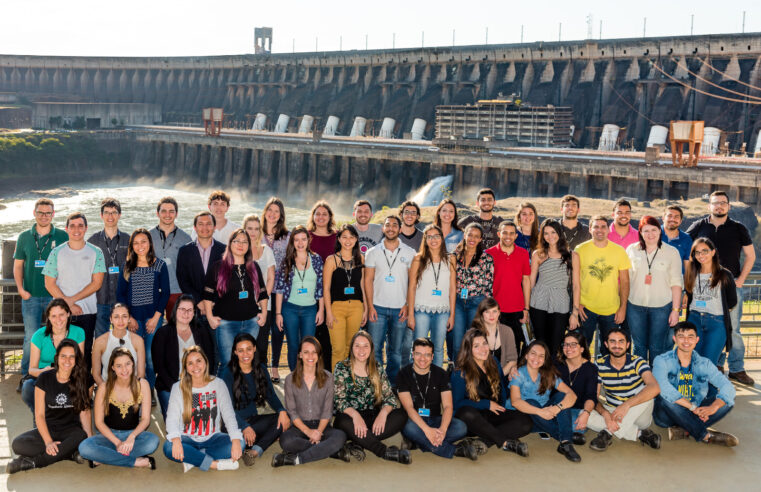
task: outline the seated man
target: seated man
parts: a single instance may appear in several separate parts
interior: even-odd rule
[[[432,452],[439,456],[450,458],[454,456],[465,457],[476,460],[478,456],[478,450],[466,440],[456,445],[454,443],[466,436],[467,430],[465,423],[453,417],[453,402],[448,373],[439,367],[432,364],[434,345],[428,338],[418,338],[413,343],[413,363],[402,368],[399,373],[397,383],[399,399],[409,418],[402,431],[405,446],[409,447],[409,440],[422,450]]]
[[[654,419],[657,425],[669,428],[669,440],[682,439],[692,436],[696,441],[733,447],[739,444],[738,438],[731,434],[711,430],[707,428],[720,420],[734,407],[735,389],[727,377],[708,359],[694,351],[699,339],[695,325],[689,322],[680,322],[675,326],[673,339],[677,348],[656,357],[653,364],[653,374],[661,389],[661,393],[657,398],[655,405]],[[711,385],[719,391],[717,396]]]
[[[614,327],[608,333],[604,343],[610,353],[597,360],[598,372],[598,398],[603,397],[605,404],[598,401],[588,420],[588,428],[600,433],[590,443],[590,448],[597,451],[604,451],[611,445],[613,435],[619,438],[634,441],[638,440],[654,449],[660,449],[661,436],[648,429],[651,425],[654,400],[660,390],[648,364],[644,359],[628,353],[630,342],[625,332],[619,327]]]

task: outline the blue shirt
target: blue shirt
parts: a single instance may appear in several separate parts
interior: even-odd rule
[[[530,253],[531,252],[530,247],[530,236],[524,234],[520,231],[517,231],[517,236],[514,242],[515,245],[520,247],[524,249]]]
[[[454,229],[452,229],[450,233],[446,236],[444,240],[446,249],[449,254],[453,253],[456,248],[463,238],[463,231]]]
[[[532,380],[528,372],[528,368],[524,365],[518,369],[518,373],[509,384],[509,387],[518,386],[520,390],[521,399],[525,401],[528,400],[533,400],[537,402],[542,409],[550,399],[551,389],[547,389],[544,393],[539,393],[539,388],[541,381],[541,375],[537,375],[536,381]],[[555,376],[554,388],[557,389],[561,381],[560,377]],[[511,409],[515,409],[510,400],[505,408]]]
[[[679,230],[678,238],[672,239],[667,236],[663,227],[661,227],[662,233],[661,238],[663,242],[676,248],[679,252],[683,262],[690,259],[690,253],[693,241],[690,235],[681,230]],[[684,275],[684,262],[682,265],[682,272]]]
[[[724,374],[720,373],[716,366],[708,359],[699,355],[696,351],[693,351],[689,369],[692,375],[692,402],[700,406],[708,394],[709,386],[714,386],[718,391],[717,398],[732,406],[734,402],[736,392],[734,386]],[[653,374],[660,387],[659,397],[671,403],[685,396],[679,390],[681,365],[677,355],[677,348],[656,357],[653,363]]]

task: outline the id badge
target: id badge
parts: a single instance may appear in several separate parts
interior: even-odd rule
[[[385,281],[388,283],[394,283],[395,281],[395,279],[393,275],[389,275],[385,277]]]
[[[644,279],[645,286],[646,285],[651,285],[652,283],[652,275],[648,274],[647,274]]]
[[[239,293],[239,299],[246,299],[250,296],[249,295],[248,291],[242,291],[240,292]]]
[[[462,288],[460,293],[460,297],[463,299],[467,299],[468,295],[468,289],[466,288]]]
[[[432,295],[435,296],[442,296],[442,291],[437,289],[433,289],[435,290],[432,290]]]
[[[119,272],[119,267],[117,266],[112,266],[108,268],[108,273],[111,274],[118,274]]]
[[[419,408],[418,410],[418,414],[422,417],[430,417],[430,409],[426,408]]]
[[[35,268],[44,268],[46,264],[46,261],[44,260],[35,260],[34,265]]]
[[[308,290],[307,288],[300,288],[298,289],[297,290],[297,294],[302,295],[307,294]]]
[[[344,290],[344,294],[347,295],[351,295],[355,293],[355,291],[354,287],[345,287]]]
[[[699,308],[706,308],[707,306],[707,302],[703,300],[696,300],[695,302],[695,306]]]
[[[170,256],[169,258],[168,256],[164,258],[163,257],[164,262],[169,266],[172,264],[172,260]]]

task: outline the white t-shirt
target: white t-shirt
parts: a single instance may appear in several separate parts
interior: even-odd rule
[[[276,266],[276,261],[272,250],[268,245],[263,244],[263,252],[261,257],[256,262],[258,265],[262,274],[262,280],[265,286],[267,285],[268,277],[268,271],[271,266]],[[268,301],[268,310],[272,310],[272,299],[273,297],[270,293],[270,297]]]
[[[83,248],[77,250],[70,248],[68,241],[52,250],[42,271],[43,275],[55,278],[56,284],[61,290],[65,296],[72,296],[78,293],[91,283],[93,274],[106,272],[104,256],[102,250],[98,247],[86,242]],[[89,296],[76,302],[85,315],[97,313],[97,305],[96,292]]]
[[[227,245],[230,235],[233,231],[241,227],[240,225],[228,219],[226,225],[221,229],[215,229],[213,235],[213,239],[214,239],[226,245]],[[191,233],[191,237],[194,242],[197,238],[197,235],[194,229]]]
[[[399,241],[399,246],[392,251],[385,248],[385,239],[366,253],[365,268],[375,268],[372,303],[380,307],[393,308],[400,308],[405,305],[407,296],[408,278],[408,271],[416,253],[413,249]]]

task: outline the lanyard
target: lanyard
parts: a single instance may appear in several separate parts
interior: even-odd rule
[[[438,290],[438,283],[442,265],[443,260],[440,260],[438,266],[438,270],[435,269],[433,262],[431,262],[431,269],[433,273],[434,277],[435,285],[435,289]]]
[[[35,230],[33,236],[38,254],[38,259],[42,261],[42,253],[47,247],[54,235],[54,229],[51,225],[51,229],[50,233],[46,236],[47,238],[41,249],[38,240],[38,235]]]
[[[648,267],[648,275],[652,274],[651,273],[651,267],[656,257],[659,250],[657,247],[651,261],[648,256],[646,251],[645,250],[646,255],[646,259]]]
[[[167,248],[166,241],[168,237],[168,236],[172,236],[172,240],[169,244],[169,248],[171,248],[176,238],[176,234],[178,229],[176,226],[175,229],[167,235],[160,229],[159,228],[160,236],[162,239],[162,249],[165,254]]]
[[[341,265],[341,269],[343,269],[347,279],[347,286],[351,286],[351,277],[354,267],[354,262],[353,258],[349,262],[349,269],[346,268],[346,262],[341,258],[339,254],[334,255],[340,260]]]
[[[109,240],[104,229],[102,232],[104,240],[104,243],[106,247],[107,253],[111,260],[111,263],[107,266],[115,266],[117,263],[116,259],[119,245],[120,233],[117,228],[117,232],[113,240]],[[110,242],[115,242],[116,245],[112,253],[110,246]]]
[[[426,399],[428,391],[431,378],[431,372],[429,368],[429,371],[426,385],[425,394],[420,390],[420,386],[418,384],[418,379],[416,374],[413,369],[413,378],[418,391],[421,396],[422,402],[422,408],[426,408]]]
[[[303,273],[299,273],[299,270],[295,264],[295,260],[294,263],[294,270],[300,281],[302,286],[303,286],[304,280],[306,273],[307,269],[309,268],[310,260],[309,256],[308,255],[307,259]]]
[[[384,257],[388,266],[389,270],[389,275],[393,274],[392,273],[392,269],[399,255],[400,249],[401,249],[401,245],[400,244],[397,248],[393,258],[393,261],[389,262],[389,259],[385,248],[383,248]]]
[[[246,276],[246,273],[245,264],[243,265],[235,265],[236,270],[236,274],[240,282],[241,288],[241,292],[243,292],[247,290],[245,287],[244,280]]]

